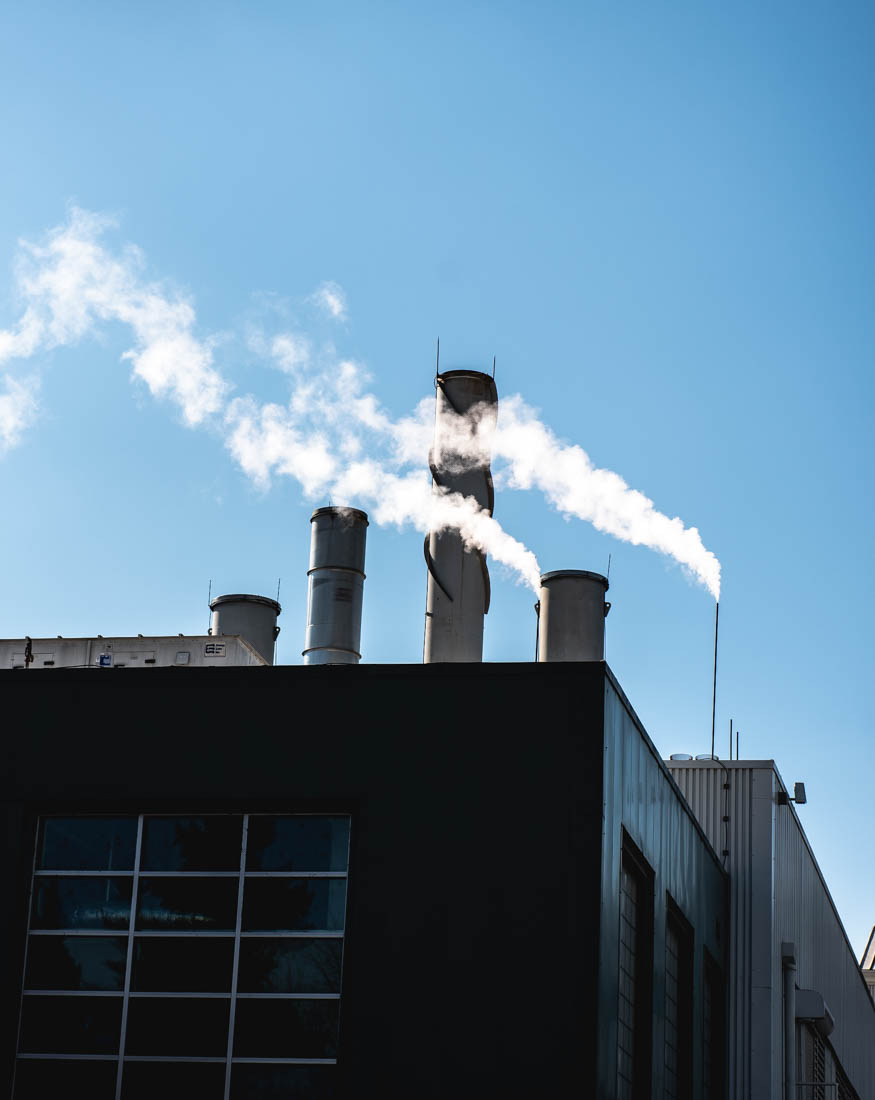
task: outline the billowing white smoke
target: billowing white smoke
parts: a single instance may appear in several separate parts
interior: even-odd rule
[[[134,345],[122,356],[154,395],[174,401],[189,426],[204,424],[218,429],[235,460],[256,483],[266,487],[274,475],[291,476],[299,482],[306,497],[366,507],[377,524],[412,525],[422,531],[456,527],[469,545],[483,550],[538,590],[540,569],[534,555],[468,498],[433,490],[425,466],[433,431],[434,399],[425,397],[411,416],[394,420],[366,388],[368,376],[357,363],[314,352],[311,340],[299,332],[249,333],[248,347],[289,376],[290,394],[287,404],[262,403],[251,396],[231,398],[231,386],[214,365],[214,342],[195,337],[195,311],[184,295],[143,279],[143,255],[133,246],[112,254],[100,241],[112,220],[74,208],[67,224],[51,230],[40,244],[22,242],[16,275],[23,310],[16,325],[0,332],[0,366],[54,347],[76,343],[109,322],[121,322],[130,328]],[[598,529],[670,555],[719,597],[720,565],[704,547],[697,531],[659,513],[645,496],[629,488],[617,474],[595,468],[582,448],[561,444],[518,396],[501,401],[498,427],[491,442],[497,482],[511,488],[539,488],[561,512],[590,521]],[[37,414],[37,378],[0,378],[0,449],[14,445]],[[329,318],[343,322],[347,308],[341,286],[325,282],[309,300]],[[468,424],[460,424],[459,453],[477,451],[482,445]]]

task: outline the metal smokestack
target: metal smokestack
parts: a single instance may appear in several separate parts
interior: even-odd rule
[[[458,530],[447,529],[426,535],[424,549],[428,572],[428,581],[423,662],[480,662],[482,658],[484,616],[489,610],[490,586],[485,554],[475,549],[466,549]],[[494,493],[488,452],[473,457],[474,444],[487,442],[497,418],[497,393],[494,379],[488,374],[470,370],[452,370],[436,376],[436,413],[434,439],[430,462],[435,491],[443,490],[474,498],[482,509],[493,515]]]
[[[597,573],[578,570],[562,570],[542,574],[538,612],[538,661],[604,661],[605,620],[611,605],[603,599],[609,586],[607,578]]]
[[[278,602],[268,597],[249,594],[229,594],[216,597],[209,604],[212,614],[210,632],[211,636],[240,635],[270,664],[274,662],[275,641],[281,629],[275,624],[282,607]]]
[[[311,534],[306,641],[303,653],[305,664],[357,664],[361,658],[360,646],[367,520],[366,513],[355,508],[325,507],[315,510],[311,517]]]

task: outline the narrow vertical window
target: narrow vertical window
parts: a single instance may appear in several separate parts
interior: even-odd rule
[[[665,952],[664,1061],[664,1100],[690,1100],[692,1093],[692,1004],[693,998],[692,975],[693,936],[692,929],[670,897],[667,900]]]
[[[724,1100],[725,1060],[725,1032],[724,989],[722,972],[706,950],[704,965],[703,1014],[703,1100]]]
[[[621,1100],[637,1100],[650,1094],[651,1046],[652,935],[653,872],[624,831],[620,878],[619,987],[617,1051],[617,1097]]]

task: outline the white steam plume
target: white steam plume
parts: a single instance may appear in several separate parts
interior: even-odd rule
[[[230,386],[213,364],[214,341],[196,338],[194,308],[181,294],[143,278],[143,255],[132,245],[113,253],[101,241],[112,220],[74,208],[66,225],[54,228],[37,244],[22,242],[16,275],[22,312],[16,325],[0,332],[0,366],[79,341],[112,321],[129,327],[134,345],[122,355],[155,396],[171,398],[189,426],[210,423],[222,430],[226,446],[247,475],[263,487],[276,475],[295,477],[308,499],[330,498],[368,506],[377,524],[412,525],[422,531],[457,528],[468,545],[483,550],[537,590],[540,570],[534,555],[469,498],[433,491],[425,465],[433,433],[434,399],[425,397],[411,416],[393,419],[366,388],[368,374],[352,360],[337,361],[331,349],[315,352],[312,341],[297,331],[249,331],[248,348],[286,374],[291,388],[287,404],[261,403],[251,396],[230,399]],[[510,488],[538,488],[560,512],[589,521],[599,530],[671,556],[719,598],[720,564],[702,543],[697,529],[659,513],[650,500],[610,471],[596,468],[581,447],[561,443],[517,394],[500,402],[498,427],[490,441],[498,483]],[[0,387],[0,450],[14,445],[36,416],[38,377],[16,378],[7,373]],[[346,319],[345,293],[336,283],[323,283],[309,300],[334,322]],[[461,455],[477,455],[486,443],[461,420],[455,450]]]
[[[612,471],[595,467],[586,452],[580,446],[562,444],[518,394],[502,402],[499,414],[499,426],[493,442],[495,459],[506,461],[503,481],[508,487],[522,489],[539,488],[560,512],[590,522],[595,528],[632,544],[645,546],[670,556],[707,588],[717,601],[720,596],[721,566],[715,555],[704,547],[697,527],[686,527],[678,517],[670,518],[656,510],[652,501],[640,492],[629,487],[621,477]]]
[[[72,344],[93,333],[100,322],[121,322],[130,328],[135,345],[122,355],[155,396],[168,396],[179,406],[186,422],[194,426],[221,408],[227,386],[212,364],[212,345],[194,337],[195,314],[190,302],[142,279],[143,257],[139,250],[130,245],[115,257],[100,242],[101,235],[113,224],[111,219],[73,207],[68,224],[51,230],[41,243],[20,242],[21,250],[16,269],[18,294],[25,306],[20,319],[11,329],[0,330],[0,364],[13,359],[29,358],[37,352]]]

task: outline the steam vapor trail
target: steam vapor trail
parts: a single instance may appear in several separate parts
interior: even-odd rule
[[[263,403],[251,395],[232,397],[232,386],[213,363],[217,340],[197,338],[195,309],[183,293],[145,278],[143,253],[131,245],[112,253],[101,241],[114,221],[74,207],[66,224],[53,228],[39,243],[20,242],[15,284],[22,308],[17,323],[0,333],[0,368],[53,348],[75,344],[117,321],[128,327],[133,345],[121,356],[154,396],[172,401],[189,427],[204,426],[218,432],[238,465],[257,484],[266,488],[274,475],[294,477],[308,500],[327,497],[368,507],[377,524],[411,525],[422,531],[455,527],[468,545],[485,551],[537,591],[540,571],[535,555],[469,498],[433,490],[426,462],[433,430],[434,398],[424,398],[410,416],[393,419],[368,389],[369,374],[354,360],[338,360],[330,347],[319,351],[301,331],[249,332],[248,350],[287,375],[291,389],[287,404]],[[650,500],[610,471],[596,468],[580,446],[562,444],[519,395],[501,401],[498,426],[491,443],[497,481],[512,489],[538,488],[559,511],[591,522],[597,529],[670,555],[719,599],[720,564],[702,543],[698,531],[658,512]],[[0,452],[17,444],[38,413],[38,376],[16,377],[7,369],[0,377]],[[339,284],[324,282],[308,300],[325,316],[340,323],[348,316],[345,296]],[[469,422],[460,424],[457,452],[464,459],[486,446]]]

